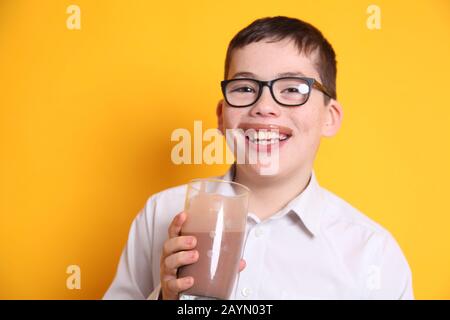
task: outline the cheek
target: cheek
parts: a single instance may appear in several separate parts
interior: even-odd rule
[[[224,107],[223,112],[223,120],[224,128],[236,128],[240,122],[241,117],[242,119],[243,114],[242,110],[237,108]]]
[[[302,109],[304,110],[299,110],[292,114],[292,121],[295,125],[296,129],[300,135],[300,137],[306,138],[307,137],[313,137],[317,136],[320,131],[320,113],[316,111],[312,111],[311,109]]]

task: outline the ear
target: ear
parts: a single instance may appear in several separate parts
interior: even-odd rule
[[[216,112],[218,124],[218,129],[224,136],[223,121],[223,112],[224,102],[222,98],[218,103],[216,108]]]
[[[326,137],[331,137],[337,134],[341,126],[342,121],[343,117],[343,109],[337,100],[331,99],[325,107],[325,112],[323,120],[322,129],[322,135]]]

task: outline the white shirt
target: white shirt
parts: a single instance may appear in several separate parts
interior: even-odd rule
[[[243,254],[247,266],[237,277],[231,299],[413,299],[411,272],[407,262],[398,244],[390,233],[334,194],[319,186],[313,171],[310,180],[305,190],[269,219],[262,221],[255,215],[249,212]],[[183,210],[187,185],[181,185],[158,193],[150,197],[141,211],[132,224],[127,243],[121,256],[116,276],[103,299],[157,299],[160,289],[160,258],[164,242],[168,237],[168,227],[174,216]],[[232,180],[234,173],[234,165],[221,179]]]

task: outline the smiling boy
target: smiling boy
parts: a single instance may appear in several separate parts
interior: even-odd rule
[[[252,191],[250,200],[246,234],[240,271],[231,299],[413,299],[411,272],[402,251],[390,233],[339,197],[323,188],[317,182],[313,166],[322,137],[334,137],[341,125],[343,110],[336,97],[336,62],[333,48],[317,28],[300,20],[286,17],[272,17],[257,20],[239,32],[229,44],[225,66],[225,80],[221,83],[224,99],[220,100],[216,110],[219,130],[234,129],[252,130],[257,133],[246,136],[246,145],[257,150],[262,146],[273,145],[278,151],[278,168],[274,174],[261,174],[261,163],[234,164],[222,178],[246,185]],[[180,292],[192,286],[195,280],[191,277],[176,279],[178,267],[198,261],[195,239],[178,235],[187,216],[183,212],[185,185],[165,190],[150,197],[142,211],[132,224],[127,245],[122,254],[116,276],[104,299],[177,299]],[[269,139],[258,132],[273,128],[279,133]]]

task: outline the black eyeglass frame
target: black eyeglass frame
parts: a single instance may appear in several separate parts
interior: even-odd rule
[[[306,103],[309,99],[312,90],[310,89],[314,88],[320,91],[332,99],[332,96],[324,86],[319,82],[313,78],[307,77],[283,77],[275,79],[268,81],[263,81],[252,78],[238,78],[226,80],[221,81],[221,87],[224,98],[228,105],[237,108],[247,107],[252,105],[256,103],[259,99],[261,97],[264,86],[268,87],[272,97],[277,103],[283,106],[288,107],[293,107],[300,106]],[[274,83],[280,80],[284,80],[287,79],[299,79],[304,81],[308,84],[309,88],[305,101],[299,104],[286,104],[282,103],[277,100],[273,91],[273,87]],[[229,102],[227,98],[226,92],[226,88],[228,84],[236,81],[240,81],[244,80],[256,82],[258,84],[259,88],[258,94],[256,98],[252,103],[245,105],[234,105]]]

